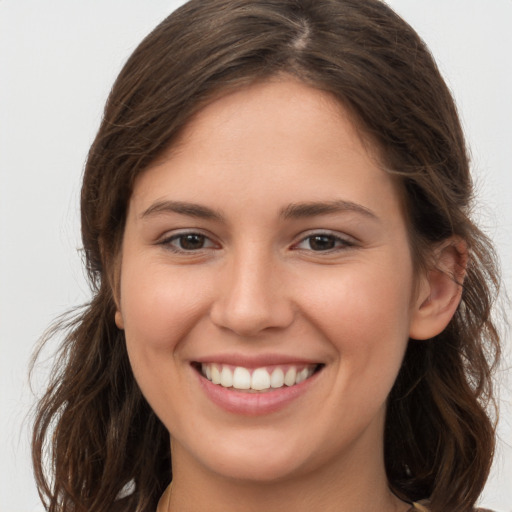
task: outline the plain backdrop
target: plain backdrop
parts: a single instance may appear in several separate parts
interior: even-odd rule
[[[86,154],[100,121],[103,105],[112,83],[122,65],[139,41],[160,21],[182,2],[167,0],[0,0],[0,512],[22,512],[41,511],[32,475],[29,450],[29,410],[33,403],[27,375],[30,355],[39,336],[57,315],[87,300],[89,295],[81,265],[78,211],[80,179]],[[503,265],[505,284],[512,289],[512,203],[509,198],[512,187],[512,63],[512,0],[390,0],[390,5],[412,24],[429,45],[456,98],[472,152],[472,164],[478,187],[478,217],[483,227],[496,242]],[[512,512],[512,395],[503,370],[499,451],[482,503],[501,512]],[[42,364],[36,373],[33,387],[36,394],[42,388],[48,365]],[[505,351],[510,368],[510,342]]]

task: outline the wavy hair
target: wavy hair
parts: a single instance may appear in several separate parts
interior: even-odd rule
[[[491,313],[500,280],[492,245],[470,219],[473,191],[465,142],[454,101],[427,48],[415,31],[380,0],[192,0],[174,12],[145,38],[126,63],[109,96],[101,125],[88,155],[81,194],[82,239],[93,298],[70,320],[59,323],[48,337],[64,329],[65,335],[47,391],[38,405],[33,434],[33,459],[39,492],[49,512],[113,511],[140,512],[153,511],[163,490],[172,478],[168,433],[142,396],[129,365],[123,332],[114,323],[116,270],[124,229],[127,207],[135,178],[175,141],[191,117],[216,96],[283,72],[332,95],[352,113],[360,130],[378,151],[382,166],[397,176],[403,193],[413,255],[420,266],[428,261],[429,247],[454,235],[466,241],[469,258],[460,306],[445,332],[427,341],[410,340],[402,367],[388,401],[385,434],[385,460],[390,489],[405,500],[429,499],[431,511],[470,512],[487,479],[494,448],[494,422],[487,409],[493,402],[491,375],[499,353],[499,338]],[[132,491],[123,497],[123,489],[131,485]]]

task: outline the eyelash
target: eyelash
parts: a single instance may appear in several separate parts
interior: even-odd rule
[[[293,245],[292,250],[306,251],[316,253],[331,253],[336,251],[345,250],[355,246],[355,242],[329,232],[317,231],[319,232],[312,232]],[[200,232],[191,231],[189,232],[183,232],[170,236],[158,243],[164,246],[174,253],[185,254],[196,254],[201,251],[220,247],[207,236]],[[201,247],[193,248],[183,248],[183,242],[187,238],[195,237],[201,243]],[[314,239],[321,244],[326,242],[334,246],[316,250],[310,245]],[[309,240],[309,247],[300,247],[303,243],[308,243]]]
[[[313,232],[304,237],[296,244],[294,244],[293,249],[298,250],[310,251],[314,253],[331,253],[336,251],[345,250],[355,246],[355,242],[337,235],[331,232],[324,232],[320,231],[318,232]],[[334,246],[323,250],[316,250],[311,247],[311,242],[315,239],[320,242],[320,239],[324,239],[321,243],[326,240],[334,244]],[[303,248],[299,245],[309,242],[309,248]]]
[[[175,253],[184,254],[190,254],[197,253],[203,250],[213,248],[217,248],[217,245],[206,235],[202,233],[194,231],[188,232],[183,232],[167,237],[158,244],[166,247],[166,248]],[[188,237],[193,237],[200,238],[204,243],[205,241],[208,245],[193,249],[189,249],[183,248],[182,243]],[[173,245],[175,241],[180,246]]]

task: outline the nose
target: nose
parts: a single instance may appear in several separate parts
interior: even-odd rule
[[[292,298],[286,295],[290,292],[286,286],[283,271],[270,257],[249,252],[236,258],[225,266],[218,276],[220,284],[210,313],[212,322],[220,328],[227,329],[241,336],[248,337],[255,336],[270,329],[283,329],[290,325],[294,318],[294,310]]]

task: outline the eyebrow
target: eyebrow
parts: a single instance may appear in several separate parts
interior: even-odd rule
[[[208,207],[193,203],[167,200],[165,201],[159,201],[153,204],[143,212],[140,216],[141,219],[164,213],[174,213],[202,219],[207,219],[219,221],[223,221],[224,219],[220,213]]]
[[[284,219],[297,219],[346,212],[354,212],[365,216],[374,220],[379,220],[378,216],[369,209],[357,203],[344,200],[335,200],[331,201],[323,201],[313,202],[293,203],[284,208],[280,212],[280,217]],[[178,201],[165,200],[154,203],[140,215],[141,219],[164,213],[175,213],[196,218],[212,220],[224,222],[224,217],[220,212],[205,206],[194,203]]]
[[[357,203],[343,200],[332,200],[334,201],[322,202],[323,201],[317,202],[293,203],[288,206],[281,211],[281,217],[287,219],[292,218],[296,219],[321,215],[332,214],[346,212],[354,212],[374,220],[379,220],[378,216],[371,210]]]

